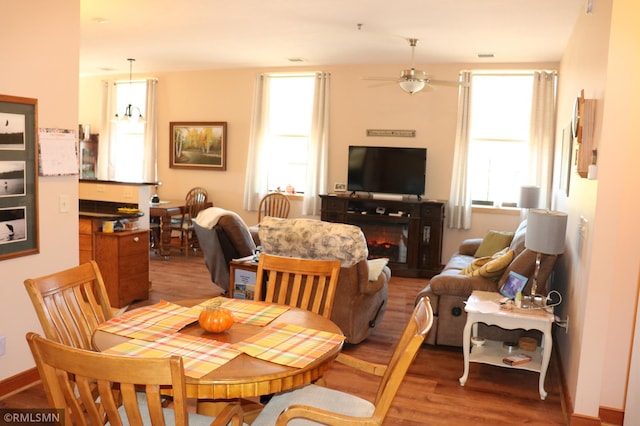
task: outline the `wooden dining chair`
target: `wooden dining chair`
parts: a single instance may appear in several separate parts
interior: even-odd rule
[[[373,363],[358,359],[343,353],[339,354],[336,361],[364,372],[381,377],[374,403],[359,397],[318,385],[308,385],[289,392],[284,392],[273,397],[254,421],[251,426],[283,426],[293,419],[305,419],[328,425],[371,425],[369,426],[382,425],[394,398],[407,372],[433,323],[433,313],[428,298],[423,298],[417,304],[403,332],[387,365]]]
[[[98,325],[110,319],[121,312],[111,307],[103,279],[99,269],[95,261],[90,261],[81,265],[42,277],[26,279],[24,284],[34,307],[45,335],[49,339],[75,348],[92,349],[91,339],[93,332]]]
[[[171,230],[180,232],[180,250],[188,255],[190,249],[198,251],[197,237],[194,231],[193,221],[197,216],[199,212],[205,208],[208,196],[207,191],[203,188],[199,187],[195,187],[188,192],[185,198],[185,207],[181,215],[172,218],[171,223]]]
[[[341,265],[339,260],[321,260],[286,257],[270,255],[262,253],[259,260],[255,283],[265,283],[266,291],[262,285],[257,284],[254,299],[297,307],[317,313],[326,318],[331,317],[337,284]]]
[[[258,223],[260,223],[262,219],[267,216],[281,218],[288,218],[290,207],[290,203],[288,197],[282,193],[276,192],[268,194],[261,199],[258,211]]]
[[[243,416],[239,404],[229,404],[214,418],[188,412],[185,377],[182,358],[178,356],[151,358],[104,354],[66,346],[44,338],[30,331],[26,337],[35,361],[51,408],[64,408],[64,425],[103,425],[107,421],[112,425],[155,425],[174,424],[178,426],[192,424],[226,425],[239,426],[243,424]],[[163,407],[162,393],[172,392],[172,409]]]

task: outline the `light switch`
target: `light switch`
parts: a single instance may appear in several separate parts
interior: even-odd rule
[[[59,196],[59,212],[62,213],[67,213],[69,212],[70,204],[69,206],[70,200],[69,195],[63,194]]]

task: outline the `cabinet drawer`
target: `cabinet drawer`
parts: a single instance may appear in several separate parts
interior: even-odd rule
[[[342,198],[327,197],[322,200],[322,209],[324,210],[337,211],[342,212],[340,211],[346,210],[347,202],[348,204],[348,199]]]
[[[121,258],[129,256],[134,256],[143,254],[149,251],[148,231],[143,231],[121,236],[118,243],[119,245],[119,257]]]
[[[82,250],[92,251],[93,245],[93,240],[91,235],[79,235],[79,249]]]
[[[80,219],[79,222],[79,234],[84,234],[91,235],[93,231],[93,220],[89,219]]]

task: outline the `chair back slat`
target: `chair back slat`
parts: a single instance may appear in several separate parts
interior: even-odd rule
[[[91,340],[93,332],[98,325],[112,318],[112,310],[101,274],[95,261],[91,261],[85,264],[39,278],[25,280],[24,284],[34,307],[46,337],[69,346],[85,349],[92,349]]]
[[[327,318],[331,317],[340,268],[340,260],[320,260],[293,258],[270,255],[262,253],[259,261],[256,282],[255,300],[262,300],[297,307],[317,313]],[[262,287],[261,282],[266,282],[266,292]]]
[[[265,217],[287,218],[290,210],[290,203],[288,197],[284,194],[275,192],[268,194],[261,199],[258,210],[258,224]]]
[[[161,392],[171,392],[174,420],[169,423],[181,426],[188,423],[186,388],[182,358],[178,356],[158,358],[147,358],[104,354],[66,346],[30,332],[27,336],[27,340],[39,371],[50,406],[65,409],[65,425],[100,425],[107,421],[112,425],[121,425],[125,424],[138,425],[149,424],[144,419],[150,419],[150,425],[164,425],[166,421],[162,406]]]

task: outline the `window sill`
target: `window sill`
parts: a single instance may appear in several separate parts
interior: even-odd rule
[[[517,208],[501,207],[479,206],[472,206],[472,213],[496,214],[513,215],[520,215],[521,209]]]

